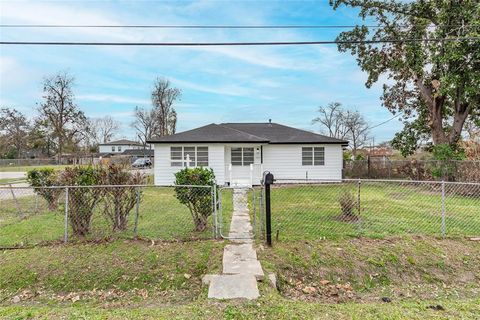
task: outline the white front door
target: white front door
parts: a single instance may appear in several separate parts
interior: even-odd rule
[[[260,156],[259,147],[251,146],[231,146],[228,150],[228,157],[230,161],[229,167],[230,183],[231,186],[252,186],[252,170],[251,165],[259,164],[260,160]]]

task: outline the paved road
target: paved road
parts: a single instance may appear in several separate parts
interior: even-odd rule
[[[26,178],[26,172],[0,172],[0,179],[11,179]]]
[[[18,184],[13,184],[14,188],[9,188],[9,186],[7,185],[0,185],[0,200],[11,200],[15,198],[19,198],[23,197],[32,196],[34,195],[33,189],[28,187],[30,186],[26,183],[16,183]],[[23,188],[18,188],[18,187],[22,187]]]

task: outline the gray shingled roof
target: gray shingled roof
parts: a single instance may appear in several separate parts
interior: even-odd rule
[[[141,144],[135,141],[124,139],[119,139],[121,140],[111,141],[106,143],[102,143],[99,145],[141,145]]]
[[[342,140],[333,138],[311,132],[290,127],[274,123],[224,123],[220,124],[212,124],[179,133],[150,140],[149,143],[258,143],[281,144],[309,144],[313,143],[324,144],[340,144],[345,145],[349,142]]]

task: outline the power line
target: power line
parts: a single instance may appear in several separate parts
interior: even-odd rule
[[[457,37],[455,38],[437,38],[415,39],[364,40],[352,41],[334,41],[330,40],[322,41],[290,41],[256,42],[74,42],[52,41],[0,41],[0,45],[43,45],[66,46],[273,46],[306,45],[342,44],[366,44],[395,43],[430,42],[440,42],[445,41],[449,42],[454,41],[476,41],[480,40],[480,37],[469,37],[463,38]]]
[[[400,116],[402,114],[400,113],[392,117],[387,120],[373,126],[369,127],[369,129],[373,129],[383,125]]]
[[[342,29],[359,27],[374,28],[382,28],[382,25],[55,25],[25,24],[0,24],[0,28],[139,28],[143,28],[148,29],[148,28],[171,29]],[[447,27],[451,27],[480,28],[480,25],[433,25],[426,28]],[[408,25],[398,25],[401,27],[408,27]]]

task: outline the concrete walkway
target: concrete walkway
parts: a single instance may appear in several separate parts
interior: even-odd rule
[[[208,297],[218,299],[233,299],[237,298],[254,299],[259,298],[259,292],[257,284],[257,280],[262,280],[264,276],[260,263],[257,259],[257,254],[253,247],[253,236],[248,207],[248,198],[247,189],[234,189],[233,196],[233,212],[229,235],[232,244],[225,245],[223,259],[223,270],[221,275],[210,275],[205,277],[205,282],[209,283],[209,288]]]

